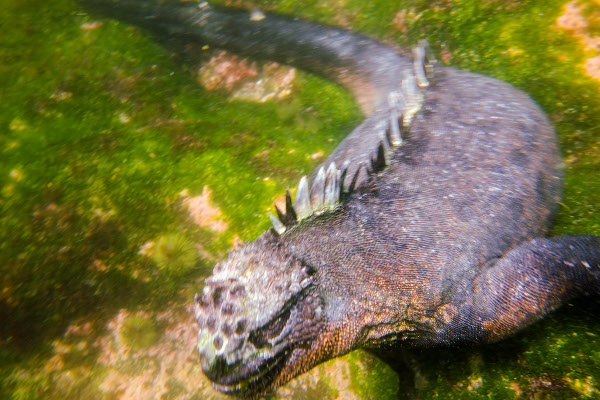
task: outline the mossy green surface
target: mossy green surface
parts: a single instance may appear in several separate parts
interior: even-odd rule
[[[181,233],[169,233],[158,238],[154,246],[153,252],[151,259],[155,262],[159,269],[168,274],[180,274],[185,273],[194,268],[197,264],[199,260],[199,255],[194,243]]]
[[[386,364],[365,351],[360,350],[350,353],[347,357],[348,364],[350,365],[351,386],[357,395],[362,399],[394,400],[398,398],[398,393],[401,389],[395,372]]]
[[[146,317],[139,315],[128,315],[125,320],[119,331],[120,340],[129,347],[136,349],[142,349],[150,346],[156,342],[159,334],[159,330],[154,321]]]
[[[336,86],[300,73],[292,99],[258,104],[228,99],[226,95],[204,91],[182,65],[139,30],[106,19],[100,27],[73,1],[0,0],[0,149],[0,274],[3,286],[0,295],[0,381],[0,398],[36,398],[36,387],[66,386],[55,392],[77,394],[94,386],[90,381],[52,382],[43,373],[14,377],[13,368],[28,369],[45,362],[51,343],[77,318],[103,318],[126,306],[158,310],[167,298],[188,297],[199,288],[213,257],[220,258],[236,236],[250,241],[268,227],[271,202],[320,162],[309,155],[329,152],[362,118],[349,96]],[[567,1],[550,0],[518,1],[310,1],[255,1],[265,8],[356,29],[404,48],[424,37],[428,39],[435,53],[450,65],[504,79],[527,92],[544,108],[557,128],[567,165],[564,196],[553,233],[600,233],[600,84],[584,74],[582,64],[592,54],[555,24]],[[411,352],[421,398],[512,398],[519,393],[525,398],[598,397],[600,355],[598,301],[585,299],[569,305],[511,339],[485,347]],[[179,194],[183,189],[198,195],[206,185],[212,189],[212,200],[230,223],[222,234],[192,225],[181,210]],[[140,255],[141,246],[160,237],[199,243],[211,257],[195,259],[186,243],[175,273],[167,273],[169,262]],[[370,377],[362,377],[359,386],[364,398],[388,385]],[[591,4],[585,11],[593,16]]]

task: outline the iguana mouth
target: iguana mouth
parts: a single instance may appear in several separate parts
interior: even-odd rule
[[[250,395],[261,392],[269,388],[275,379],[279,376],[285,365],[290,353],[287,347],[274,354],[265,354],[249,360],[241,360],[229,366],[224,358],[217,358],[211,366],[202,365],[203,372],[210,379],[213,386],[218,390],[226,394],[235,395]]]

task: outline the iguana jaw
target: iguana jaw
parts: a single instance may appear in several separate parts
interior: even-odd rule
[[[329,359],[346,353],[353,348],[341,345],[347,341],[341,340],[346,332],[346,328],[321,330],[317,336],[294,345],[283,345],[275,352],[262,353],[258,352],[251,359],[242,360],[230,366],[225,363],[215,363],[211,368],[202,363],[203,372],[210,379],[214,388],[226,394],[238,397],[252,398],[282,385],[319,364]]]
[[[274,354],[270,352],[257,352],[250,360],[241,360],[230,366],[224,359],[218,359],[211,365],[207,365],[204,358],[201,364],[204,373],[211,381],[214,388],[224,393],[232,395],[245,396],[251,395],[259,393],[272,386],[275,380],[281,373],[289,357],[289,352],[285,347],[282,350]]]

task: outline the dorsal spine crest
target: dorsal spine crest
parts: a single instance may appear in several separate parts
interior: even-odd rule
[[[301,178],[296,191],[296,203],[292,204],[290,190],[286,190],[286,208],[285,213],[275,206],[277,217],[269,213],[275,232],[280,235],[286,232],[289,228],[314,215],[317,216],[333,210],[339,205],[344,194],[352,193],[364,185],[372,175],[383,171],[389,162],[393,149],[402,145],[402,129],[409,124],[411,119],[420,109],[424,95],[422,90],[430,85],[428,77],[432,77],[435,59],[428,57],[428,44],[426,40],[420,40],[418,45],[413,49],[413,69],[405,71],[402,86],[399,91],[390,92],[387,98],[387,105],[390,114],[386,131],[382,135],[381,141],[365,166],[363,162],[355,168],[354,176],[348,185],[343,184],[351,165],[349,160],[345,160],[338,169],[334,162],[330,163],[326,170],[322,165],[309,188],[307,176]]]

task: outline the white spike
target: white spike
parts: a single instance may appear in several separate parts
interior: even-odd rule
[[[266,18],[266,16],[261,10],[255,9],[250,12],[250,21],[260,21]]]
[[[418,98],[418,87],[414,75],[410,73],[405,71],[404,78],[402,82],[402,87],[403,91],[406,95],[408,101],[411,102]]]
[[[297,190],[295,199],[294,208],[298,220],[305,219],[311,215],[313,211],[311,206],[309,194],[308,183],[306,176],[303,176],[300,180]]]
[[[431,55],[429,44],[426,39],[421,39],[418,44],[420,46],[424,49],[424,67],[426,76],[430,79],[434,76],[434,67],[437,62],[435,58]]]
[[[429,82],[426,75],[425,66],[425,55],[426,57],[425,48],[425,44],[421,41],[418,46],[413,49],[413,54],[414,58],[413,62],[413,66],[418,86],[422,88],[429,86]]]
[[[325,183],[325,171],[323,167],[321,167],[318,172],[317,175],[312,184],[311,191],[311,195],[310,195],[313,212],[317,213],[323,210],[324,195]]]
[[[353,181],[355,181],[354,186],[352,189],[355,190],[359,188],[364,182],[368,177],[368,173],[366,168],[364,164],[362,163],[361,162],[357,169],[353,178]]]
[[[398,92],[391,92],[388,96],[388,102],[390,109],[390,122],[389,120],[390,144],[393,146],[398,146],[402,144],[402,139],[400,129],[400,119],[404,105],[403,104],[404,102],[401,96]]]
[[[402,82],[402,92],[404,96],[404,101],[402,113],[403,121],[404,125],[410,124],[412,118],[420,109],[423,99],[423,95],[418,87],[413,73],[405,70],[404,73],[404,78]]]
[[[286,230],[286,228],[282,222],[276,217],[271,213],[269,213],[269,216],[273,225],[273,227],[275,230],[279,235],[283,234]]]
[[[348,168],[350,165],[350,160],[347,159],[345,160],[344,161],[340,167],[340,171],[344,171],[344,170],[348,169]]]
[[[340,177],[339,181],[340,189],[340,194],[344,191],[348,191],[349,187],[349,183],[350,183],[352,178],[351,174],[347,173],[350,165],[350,160],[346,159],[342,164],[340,167]],[[343,181],[341,175],[343,175]],[[345,182],[348,181],[348,183]]]
[[[329,166],[326,173],[324,193],[324,208],[329,209],[333,208],[337,203],[339,197],[338,176],[338,172],[339,172],[336,168],[335,163],[332,162]]]

